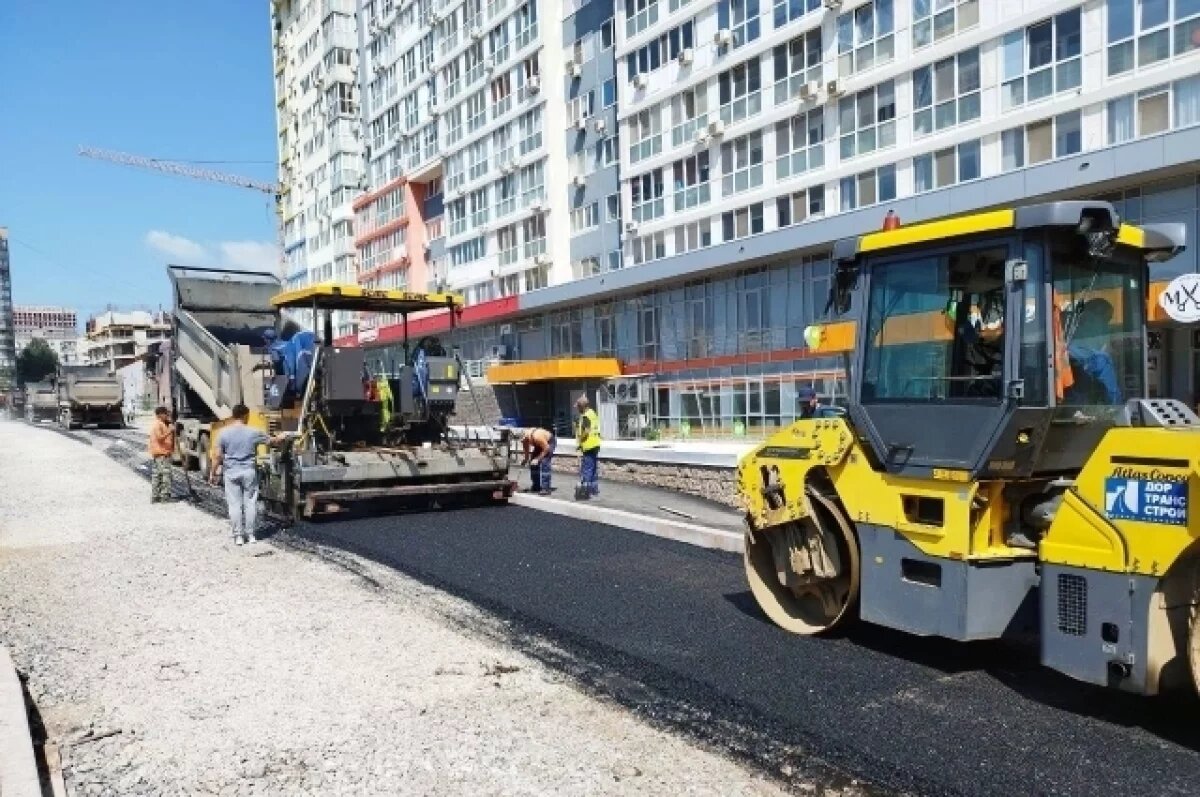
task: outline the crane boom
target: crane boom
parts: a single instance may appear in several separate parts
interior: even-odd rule
[[[276,184],[208,169],[201,169],[184,163],[89,147],[79,148],[79,155],[94,159],[173,174],[180,176],[257,190],[270,195],[278,197],[281,188]]]

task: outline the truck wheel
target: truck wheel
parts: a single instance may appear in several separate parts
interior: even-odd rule
[[[1193,685],[1196,692],[1200,696],[1200,606],[1192,609],[1192,614],[1189,625],[1188,644],[1188,658]]]
[[[211,466],[209,452],[209,441],[210,439],[208,434],[200,434],[198,445],[199,449],[197,458],[198,464],[198,469],[201,477],[206,481],[210,476],[210,472]]]
[[[840,506],[812,489],[807,489],[806,493],[812,514],[798,522],[747,533],[744,561],[748,583],[758,605],[771,620],[782,628],[795,634],[810,635],[827,632],[854,617],[860,582],[860,560],[856,534]]]

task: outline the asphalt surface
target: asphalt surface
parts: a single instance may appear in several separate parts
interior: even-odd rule
[[[307,550],[333,548],[359,554],[464,598],[506,620],[507,642],[567,673],[585,689],[620,703],[655,723],[696,738],[793,782],[837,786],[857,778],[884,792],[989,795],[1192,795],[1200,792],[1200,702],[1188,695],[1149,700],[1083,685],[1038,667],[1034,650],[990,643],[968,645],[918,638],[862,624],[836,638],[815,639],[790,636],[765,621],[746,588],[740,558],[601,525],[510,506],[307,523],[279,533],[275,542]],[[222,511],[218,494],[202,487],[200,503],[212,512]],[[127,459],[120,445],[109,456]]]
[[[834,640],[795,638],[773,627],[759,612],[747,590],[738,557],[513,506],[320,523],[298,527],[294,534],[387,564],[509,619],[513,643],[536,650],[551,642],[550,656],[584,684],[660,721],[799,781],[810,775],[835,783],[838,770],[884,789],[930,794],[1195,794],[1200,792],[1200,705],[1192,699],[1148,700],[1084,686],[1039,668],[1031,651],[995,644],[967,645],[920,639],[864,625]]]

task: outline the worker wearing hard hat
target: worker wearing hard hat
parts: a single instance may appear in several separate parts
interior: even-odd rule
[[[542,428],[530,428],[521,431],[520,436],[524,455],[521,467],[530,466],[531,491],[544,495],[551,495],[552,460],[556,446],[556,437],[552,431]]]

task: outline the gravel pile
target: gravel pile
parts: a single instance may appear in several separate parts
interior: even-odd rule
[[[278,794],[775,794],[778,786],[741,766],[648,726],[624,711],[586,696],[554,672],[470,629],[494,623],[467,605],[362,559],[305,554],[271,542],[237,549],[222,522],[185,504],[150,505],[147,483],[101,450],[113,440],[88,447],[61,435],[11,422],[0,422],[0,635],[25,675],[51,742],[60,746],[66,783],[73,795]]]

